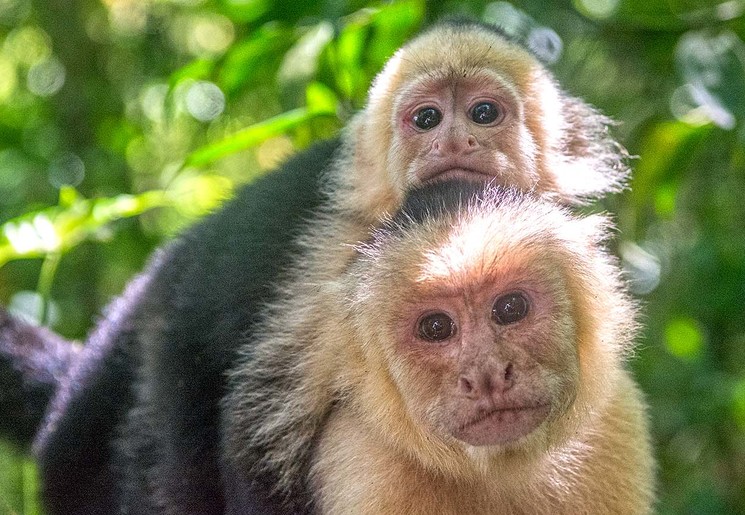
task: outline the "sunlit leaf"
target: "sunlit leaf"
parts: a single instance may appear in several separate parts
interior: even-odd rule
[[[323,84],[318,82],[311,82],[306,89],[306,105],[309,112],[323,114],[333,114],[336,110],[338,106],[339,100],[336,94],[329,88]]]
[[[224,157],[255,146],[269,138],[282,134],[294,128],[304,124],[316,117],[334,115],[334,111],[317,110],[302,107],[281,114],[245,128],[223,139],[200,148],[191,153],[186,159],[185,166],[201,167]]]
[[[334,35],[334,27],[329,21],[322,21],[309,29],[300,37],[293,47],[286,52],[279,70],[277,79],[281,83],[302,83],[307,82],[315,75],[319,65],[319,58],[323,50],[331,41]]]
[[[199,80],[209,78],[214,68],[214,62],[206,59],[199,59],[191,62],[187,65],[177,70],[170,75],[169,79],[171,87],[172,87],[185,80]]]
[[[42,257],[51,253],[63,253],[85,240],[94,238],[111,223],[120,219],[139,215],[153,208],[168,205],[169,201],[166,194],[161,191],[151,191],[136,195],[120,195],[112,198],[86,199],[71,193],[69,189],[63,189],[60,205],[32,212],[6,222],[0,226],[0,266],[13,259]]]
[[[257,19],[267,12],[271,4],[270,0],[224,0],[223,3],[229,16],[234,20],[246,23]]]
[[[392,2],[376,12],[373,19],[375,31],[371,40],[367,42],[367,56],[370,64],[378,68],[405,42],[421,27],[426,11],[426,3],[421,0],[410,0],[399,2]]]
[[[366,27],[370,21],[370,16],[361,21],[356,19],[346,25],[341,31],[331,56],[337,86],[347,98],[353,98],[357,96],[361,81],[366,81],[365,74],[361,73],[362,67],[361,63],[367,31]]]
[[[170,187],[168,191],[168,196],[172,201],[174,206],[179,212],[192,219],[205,215],[214,209],[233,194],[233,182],[224,177],[212,175],[205,175],[186,173],[179,176]]]

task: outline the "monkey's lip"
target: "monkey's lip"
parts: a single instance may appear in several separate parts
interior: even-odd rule
[[[437,167],[430,169],[420,171],[419,176],[420,182],[442,181],[456,179],[468,180],[487,181],[493,179],[494,175],[473,168],[457,166],[449,166]]]
[[[537,403],[534,404],[499,406],[478,414],[457,428],[457,430],[453,436],[471,445],[478,446],[507,444],[527,435],[539,426],[546,418],[550,411],[550,405],[546,403]]]

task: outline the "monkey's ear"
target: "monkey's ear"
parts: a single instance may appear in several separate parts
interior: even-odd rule
[[[581,100],[565,95],[562,102],[565,125],[563,133],[562,150],[564,161],[554,173],[558,191],[562,192],[566,202],[582,204],[622,190],[626,187],[630,174],[629,162],[630,158],[625,148],[611,136],[610,129],[614,122]]]

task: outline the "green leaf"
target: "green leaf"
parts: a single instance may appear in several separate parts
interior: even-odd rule
[[[319,116],[335,115],[335,111],[328,110],[326,105],[322,104],[320,108],[303,107],[294,109],[247,127],[216,142],[204,146],[191,153],[187,158],[184,167],[202,167],[219,159],[255,146],[268,139],[285,133],[292,129],[302,125]]]
[[[168,205],[170,201],[164,191],[157,190],[135,195],[120,195],[111,198],[85,199],[67,188],[62,188],[59,205],[31,212],[10,220],[0,226],[0,266],[13,259],[36,258],[57,253],[63,253],[84,241],[98,236],[104,228],[116,220],[139,215],[153,208]]]
[[[214,64],[212,61],[205,59],[198,59],[173,72],[169,78],[169,82],[172,89],[174,87],[184,80],[197,80],[206,79],[210,77],[214,68]]]
[[[42,512],[38,497],[39,486],[37,469],[32,459],[10,444],[0,441],[0,513],[5,514],[34,515],[40,515]]]
[[[306,104],[309,112],[321,114],[332,114],[336,112],[338,107],[339,101],[338,97],[335,92],[325,85],[319,82],[311,82],[306,89]]]
[[[226,93],[231,94],[250,84],[259,84],[265,82],[267,77],[274,77],[283,55],[295,40],[295,33],[290,29],[278,24],[267,24],[256,31],[247,39],[235,45],[228,53],[218,73],[218,83]]]

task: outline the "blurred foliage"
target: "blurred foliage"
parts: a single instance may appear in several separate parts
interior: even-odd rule
[[[601,0],[494,2],[247,0],[0,0],[0,223],[0,302],[25,317],[48,320],[52,328],[69,337],[82,338],[102,307],[141,268],[152,248],[213,208],[236,187],[273,168],[295,150],[335,134],[363,103],[370,80],[394,50],[426,23],[447,14],[467,14],[496,23],[530,43],[550,63],[564,87],[620,121],[616,134],[637,158],[632,189],[603,203],[618,215],[618,248],[634,291],[646,305],[646,330],[633,366],[650,402],[659,467],[659,514],[745,513],[745,0]],[[22,451],[0,446],[0,512],[37,514],[35,471]]]

